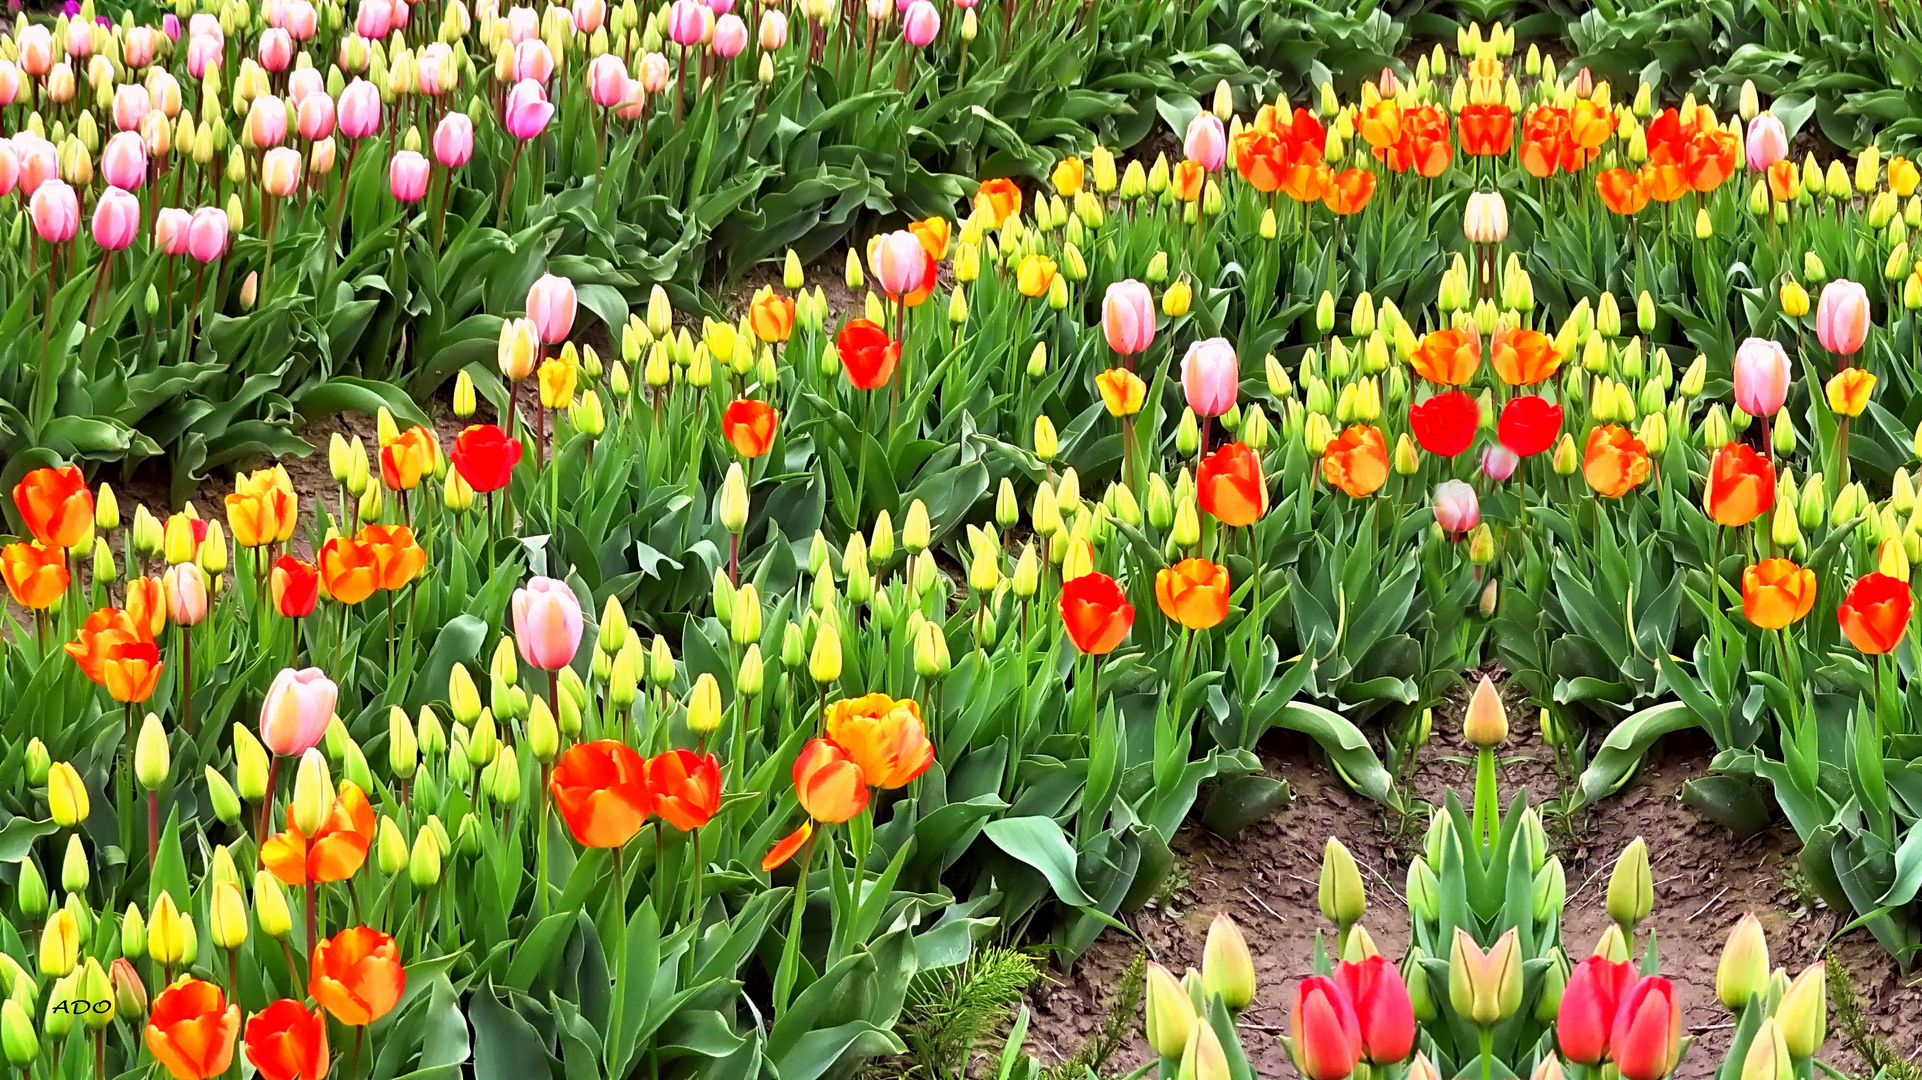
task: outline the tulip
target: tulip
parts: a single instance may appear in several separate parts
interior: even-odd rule
[[[1777,558],[1764,560],[1745,569],[1742,581],[1743,611],[1750,622],[1764,629],[1781,629],[1798,621],[1812,610],[1817,594],[1816,578],[1812,570],[1799,567],[1788,559]]]
[[[1291,1049],[1297,1067],[1306,1080],[1344,1080],[1354,1072],[1362,1046],[1359,1024],[1352,1004],[1337,980],[1322,976],[1310,976],[1298,984],[1294,1007],[1290,1015]]]
[[[934,761],[934,750],[927,738],[918,704],[910,700],[895,700],[884,694],[870,694],[859,698],[838,701],[828,706],[825,716],[825,729],[829,740],[842,750],[859,768],[868,785],[884,789],[899,789],[921,775]]]
[[[1658,976],[1647,976],[1636,982],[1623,997],[1611,1028],[1610,1051],[1623,1080],[1660,1080],[1673,1070],[1680,1053],[1681,1024],[1680,1009],[1669,980]]]
[[[1062,587],[1059,605],[1064,628],[1079,651],[1092,655],[1104,655],[1113,651],[1128,634],[1134,618],[1134,610],[1117,582],[1106,574],[1090,573],[1066,582]]]
[[[1213,417],[1225,414],[1234,404],[1239,390],[1239,365],[1233,346],[1224,338],[1210,338],[1193,343],[1184,356],[1181,369],[1181,378],[1189,406],[1198,416]]]
[[[35,543],[15,543],[0,549],[0,574],[16,602],[29,609],[43,611],[52,607],[64,594],[71,580],[64,551]]]
[[[1371,425],[1356,424],[1350,426],[1327,441],[1322,449],[1322,474],[1329,484],[1356,498],[1364,498],[1374,493],[1385,483],[1389,470],[1388,452],[1385,439],[1380,429]]]
[[[1469,195],[1464,214],[1463,228],[1466,239],[1472,244],[1493,245],[1502,243],[1508,232],[1508,216],[1505,202],[1500,192],[1474,192]]]
[[[1521,967],[1517,931],[1512,928],[1501,936],[1487,952],[1483,952],[1465,930],[1457,928],[1451,952],[1449,972],[1451,1005],[1460,1016],[1483,1028],[1492,1027],[1519,1009],[1521,992]]]
[[[1862,368],[1846,367],[1836,373],[1825,385],[1825,396],[1832,412],[1839,417],[1859,417],[1866,408],[1877,381],[1877,377]]]
[[[850,385],[859,390],[873,390],[888,384],[900,359],[901,344],[891,339],[883,328],[868,319],[858,318],[849,321],[837,335],[835,347]]]
[[[1733,1011],[1746,1007],[1753,998],[1766,994],[1771,971],[1767,943],[1760,921],[1751,913],[1745,913],[1731,931],[1718,964],[1716,984],[1718,998],[1725,1007]]]
[[[624,60],[617,54],[607,53],[593,59],[589,65],[586,76],[591,100],[601,108],[612,108],[624,100],[629,80]]]
[[[719,15],[714,24],[711,36],[710,44],[715,54],[723,59],[731,59],[743,52],[749,39],[749,33],[743,20],[732,12]]]
[[[1887,574],[1877,572],[1862,576],[1852,585],[1838,609],[1838,621],[1845,636],[1862,654],[1876,656],[1892,652],[1904,635],[1913,609],[1913,598],[1907,583]]]
[[[1750,169],[1761,173],[1787,157],[1789,148],[1787,135],[1783,123],[1771,113],[1762,113],[1755,116],[1749,121],[1744,142],[1747,161]]]
[[[1184,135],[1183,150],[1186,160],[1198,164],[1207,172],[1213,172],[1221,168],[1226,159],[1227,149],[1226,135],[1221,119],[1208,112],[1200,112],[1189,122]]]
[[[1766,459],[1744,444],[1731,442],[1716,451],[1710,463],[1704,489],[1705,510],[1715,522],[1726,527],[1742,527],[1773,508],[1776,482],[1773,466]]]
[[[682,749],[665,752],[646,762],[646,782],[654,810],[664,820],[684,832],[704,826],[719,810],[722,784],[718,762],[712,754],[701,755]]]
[[[228,241],[230,225],[227,215],[217,207],[202,207],[194,212],[187,226],[187,252],[203,264],[210,263],[225,253]]]
[[[352,1026],[364,1026],[389,1013],[398,1002],[405,985],[405,976],[393,938],[386,934],[363,926],[345,930],[318,944],[310,961],[308,994],[337,1021]]]
[[[1433,498],[1433,509],[1435,520],[1445,533],[1457,538],[1465,534],[1479,523],[1480,517],[1478,499],[1472,486],[1460,480],[1448,480],[1436,486]]]
[[[1595,427],[1588,435],[1581,466],[1586,482],[1597,493],[1609,498],[1619,498],[1647,479],[1652,468],[1647,445],[1619,425],[1609,424]]]
[[[1125,358],[1143,354],[1153,342],[1156,326],[1154,300],[1147,286],[1134,278],[1110,284],[1104,296],[1102,308],[1102,325],[1109,347]]]
[[[1747,339],[1737,351],[1733,364],[1733,386],[1736,405],[1750,416],[1771,417],[1781,410],[1785,403],[1791,375],[1789,358],[1781,345],[1771,340],[1751,337]]]
[[[279,999],[248,1019],[243,1040],[246,1058],[266,1080],[317,1080],[327,1073],[329,1053],[324,1015],[290,999]]]
[[[1344,961],[1337,965],[1334,977],[1353,1006],[1360,1032],[1359,1046],[1362,1057],[1375,1064],[1395,1063],[1406,1059],[1414,1048],[1416,1021],[1409,992],[1398,969],[1383,956],[1371,955],[1358,962]]]
[[[667,26],[669,39],[683,48],[702,43],[710,34],[715,16],[709,8],[698,0],[675,0],[669,7]]]
[[[576,745],[562,753],[554,766],[548,788],[555,805],[576,841],[587,847],[620,848],[638,832],[652,808],[644,759],[626,746],[608,739]]]
[[[1227,568],[1205,559],[1188,559],[1158,571],[1155,580],[1155,593],[1158,606],[1168,618],[1192,630],[1209,629],[1225,620],[1228,613],[1231,590]]]
[[[424,197],[432,167],[425,157],[416,151],[400,150],[391,157],[389,167],[389,179],[390,193],[395,199],[404,203],[416,203]]]
[[[50,767],[46,783],[49,816],[58,827],[73,828],[90,815],[90,799],[84,782],[72,765],[66,762],[55,762]]]
[[[889,297],[897,301],[930,285],[934,262],[914,232],[903,229],[879,237],[869,249],[869,265],[876,282]]]
[[[1635,978],[1633,967],[1627,960],[1615,961],[1601,955],[1593,955],[1578,963],[1567,978],[1558,1011],[1555,1028],[1563,1056],[1576,1063],[1593,1066],[1609,1055],[1611,1030],[1620,1003]]]
[[[33,191],[30,201],[30,214],[35,233],[39,239],[48,243],[63,243],[73,238],[79,226],[79,206],[75,191],[60,179],[48,179]]]
[[[918,48],[924,48],[932,43],[939,33],[941,22],[938,11],[929,0],[912,0],[906,10],[903,22],[903,35],[909,44]]]
[[[571,332],[577,309],[577,298],[572,280],[551,274],[545,274],[530,287],[526,301],[526,311],[542,341],[548,344],[558,344],[566,340]]]
[[[261,740],[273,753],[288,757],[299,757],[319,743],[333,717],[338,697],[338,687],[318,668],[295,669],[288,668],[280,671],[272,682],[262,705],[259,726]]]
[[[347,880],[359,871],[378,832],[377,819],[362,789],[351,783],[342,783],[339,795],[333,796],[320,751],[310,749],[302,757],[289,814],[289,829],[261,842],[260,864],[281,881],[291,886]]]
[[[145,141],[137,131],[121,131],[109,139],[101,154],[100,175],[110,187],[131,190],[137,189],[145,183],[148,167],[148,154]]]
[[[1234,922],[1225,912],[1220,912],[1211,923],[1204,948],[1202,976],[1205,992],[1212,997],[1218,996],[1229,1009],[1238,1012],[1252,1003],[1255,992],[1255,973],[1252,958],[1245,939]]]
[[[579,601],[572,589],[563,582],[549,577],[534,577],[524,587],[515,591],[511,604],[515,633],[515,641],[523,661],[534,667],[555,673],[570,664],[578,648],[583,630],[583,617]]]
[[[1194,1003],[1172,974],[1157,962],[1149,961],[1146,973],[1145,1037],[1150,1046],[1162,1059],[1173,1060],[1181,1056],[1198,1019]]]
[[[191,627],[198,624],[206,618],[209,603],[204,572],[193,563],[181,563],[169,567],[161,579],[167,600],[169,617],[178,625]]]
[[[1836,279],[1824,285],[1818,301],[1816,316],[1817,337],[1824,348],[1841,356],[1851,356],[1863,346],[1870,323],[1869,302],[1865,288],[1860,284],[1844,279]]]
[[[831,740],[816,738],[804,745],[793,765],[793,780],[800,805],[814,821],[830,824],[848,821],[864,810],[869,802],[868,782],[862,769],[847,752]]]
[[[786,14],[777,9],[767,9],[762,12],[757,35],[760,48],[765,52],[775,52],[786,46],[789,30]]]
[[[261,186],[266,193],[277,198],[284,198],[294,195],[299,189],[303,159],[298,151],[287,147],[278,147],[267,152],[263,159],[261,171]]]
[[[1366,909],[1366,895],[1358,866],[1349,850],[1333,837],[1325,845],[1318,886],[1318,904],[1323,916],[1344,930],[1359,922]]]
[[[144,1031],[146,1047],[175,1080],[210,1080],[228,1071],[241,1022],[239,1006],[227,1004],[222,991],[214,984],[188,976],[165,989],[154,998]]]
[[[1799,973],[1782,994],[1773,1016],[1780,1026],[1788,1053],[1799,1063],[1811,1058],[1826,1040],[1827,1001],[1826,964],[1818,961]]]

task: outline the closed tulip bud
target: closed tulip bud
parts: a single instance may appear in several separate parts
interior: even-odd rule
[[[1151,961],[1147,966],[1145,1019],[1146,1039],[1152,1049],[1163,1059],[1172,1061],[1181,1057],[1198,1019],[1193,1001],[1172,974],[1159,964]]]
[[[253,904],[255,918],[262,933],[272,938],[285,939],[292,929],[292,916],[281,884],[270,871],[262,870],[256,873],[253,883]]]
[[[1255,991],[1255,972],[1252,957],[1245,939],[1231,918],[1225,912],[1217,914],[1210,926],[1204,949],[1202,975],[1205,991],[1210,997],[1219,996],[1230,1010],[1238,1012],[1252,1003]]]
[[[163,890],[154,904],[147,932],[147,952],[152,959],[163,965],[176,965],[181,963],[193,947],[194,928],[191,920],[182,916],[171,893]]]
[[[89,866],[85,850],[77,834],[70,834],[68,840],[62,866],[61,880],[63,889],[70,894],[83,893],[88,886],[90,875]]]
[[[1791,982],[1775,1007],[1773,1018],[1779,1024],[1788,1054],[1798,1063],[1812,1057],[1826,1040],[1827,1003],[1826,964],[1817,961],[1804,970]]]
[[[80,1011],[85,1026],[96,1031],[105,1028],[114,1021],[115,1015],[111,1005],[114,999],[113,987],[105,969],[96,958],[88,957],[76,972],[75,999],[89,1003],[106,1002],[110,1007],[106,1009],[90,1008]]]
[[[9,998],[0,1002],[0,1047],[9,1063],[25,1072],[39,1056],[40,1044],[30,1016],[19,1001]]]
[[[1318,901],[1323,916],[1344,930],[1361,919],[1366,909],[1366,895],[1358,867],[1351,853],[1336,839],[1330,838],[1325,845],[1318,892]]]
[[[237,949],[244,944],[248,933],[248,920],[244,900],[237,885],[230,881],[219,881],[214,886],[210,900],[209,923],[213,942],[217,947],[228,950]]]
[[[60,828],[74,828],[90,814],[90,801],[86,787],[74,767],[66,762],[57,762],[50,766],[46,782],[49,816]]]
[[[1803,482],[1797,494],[1799,521],[1802,528],[1811,529],[1820,527],[1824,522],[1828,505],[1823,474],[1815,471]]]
[[[915,639],[914,662],[917,674],[926,679],[937,679],[945,676],[951,668],[950,654],[945,633],[937,623],[929,621],[923,624]]]
[[[708,735],[719,729],[723,716],[723,709],[718,682],[711,673],[702,673],[693,685],[686,703],[686,724],[690,732],[700,736]]]
[[[334,791],[325,759],[317,749],[309,749],[302,757],[298,767],[293,797],[289,810],[289,819],[302,833],[310,836],[317,832],[325,822],[333,804]]]
[[[137,736],[134,757],[135,776],[142,789],[150,792],[158,790],[166,781],[170,769],[171,759],[167,737],[157,715],[148,712]]]
[[[148,996],[146,988],[132,964],[123,956],[114,960],[110,966],[108,975],[112,993],[114,1018],[125,1020],[135,1020],[145,1016],[148,1010]]]
[[[1192,287],[1184,280],[1177,280],[1171,284],[1163,294],[1161,305],[1162,313],[1171,318],[1180,318],[1189,312],[1192,302]]]
[[[823,621],[818,630],[808,664],[809,673],[814,682],[821,684],[833,682],[840,677],[843,665],[842,644],[837,624],[833,620]]]
[[[1653,901],[1653,884],[1646,841],[1638,837],[1624,849],[1612,871],[1607,892],[1606,908],[1609,915],[1627,934],[1651,913]]]
[[[442,846],[432,829],[420,828],[408,854],[407,867],[411,884],[417,889],[425,889],[437,884],[441,876]]]
[[[1543,970],[1541,992],[1536,1001],[1534,1016],[1538,1023],[1551,1026],[1556,1021],[1570,972],[1569,960],[1559,947],[1552,950],[1547,967]],[[1551,1054],[1544,1063],[1554,1065],[1555,1071],[1552,1075],[1546,1074],[1542,1065],[1538,1067],[1530,1080],[1562,1080],[1559,1063]]]
[[[1768,947],[1762,926],[1753,913],[1745,913],[1730,932],[1718,965],[1716,981],[1717,997],[1729,1010],[1739,1010],[1747,1006],[1752,998],[1766,993],[1771,970]]]

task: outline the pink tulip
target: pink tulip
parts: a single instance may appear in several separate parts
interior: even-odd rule
[[[456,74],[453,50],[446,43],[434,42],[426,46],[417,56],[416,71],[420,92],[430,96],[438,96],[452,88]]]
[[[246,120],[246,130],[255,148],[265,149],[277,146],[285,139],[287,127],[287,107],[277,96],[263,95],[253,99]]]
[[[471,120],[465,113],[450,111],[437,126],[433,139],[433,148],[436,159],[444,168],[457,168],[464,165],[472,158],[474,147],[474,134]]]
[[[1203,112],[1197,114],[1187,127],[1184,139],[1184,153],[1187,159],[1202,165],[1205,170],[1212,172],[1220,169],[1226,158],[1226,136],[1221,120],[1211,113]]]
[[[658,94],[663,92],[668,84],[671,72],[666,56],[658,52],[650,52],[644,55],[637,66],[636,79],[645,94]]]
[[[546,577],[533,577],[524,588],[514,591],[511,604],[516,644],[523,662],[545,671],[559,671],[571,662],[578,648],[583,632],[583,618],[580,603],[572,589],[562,581]]]
[[[940,31],[941,21],[939,13],[930,0],[913,0],[906,9],[903,24],[903,34],[906,41],[914,47],[925,48],[933,42]]]
[[[138,130],[151,108],[150,97],[145,87],[138,83],[121,84],[115,88],[112,101],[112,113],[116,129],[123,132]]]
[[[42,78],[50,71],[55,61],[55,47],[50,29],[44,25],[29,22],[19,33],[16,45],[20,67],[29,77]]]
[[[1519,464],[1520,459],[1516,452],[1498,443],[1489,445],[1484,449],[1481,464],[1483,474],[1490,479],[1497,482],[1505,481],[1512,476]]]
[[[711,31],[714,18],[712,11],[697,0],[674,0],[670,7],[668,24],[670,40],[684,47],[702,43]]]
[[[406,203],[418,202],[424,197],[431,171],[431,165],[425,157],[416,151],[402,150],[394,154],[390,162],[389,174],[390,192],[397,200]]]
[[[297,109],[304,103],[307,98],[317,93],[325,93],[324,78],[318,68],[309,68],[295,69],[288,77],[288,99],[293,102]]]
[[[30,201],[30,212],[35,232],[40,239],[49,243],[63,243],[73,238],[78,229],[80,213],[77,196],[72,188],[60,179],[48,179],[35,190]]]
[[[411,5],[404,0],[393,0],[389,30],[390,34],[406,28],[411,12]]]
[[[509,10],[506,17],[509,41],[515,44],[539,37],[539,19],[537,13],[531,8],[517,7]]]
[[[13,145],[20,158],[19,188],[30,198],[44,182],[59,177],[59,166],[57,150],[51,142],[42,137],[27,132],[14,136]]]
[[[338,688],[319,668],[297,669],[287,668],[280,671],[271,684],[262,705],[259,726],[261,742],[273,753],[288,757],[298,757],[318,744],[331,722],[338,701]]]
[[[1771,340],[1750,337],[1739,347],[1733,362],[1733,384],[1736,404],[1747,415],[1757,417],[1771,417],[1783,407],[1791,378],[1790,361],[1782,345]]]
[[[641,118],[646,112],[648,93],[643,82],[637,78],[629,80],[624,89],[622,102],[615,112],[618,117],[625,120],[635,120]]]
[[[1211,417],[1222,415],[1235,404],[1239,386],[1239,362],[1232,345],[1226,338],[1216,337],[1194,342],[1189,346],[1182,363],[1181,378],[1189,406],[1198,416]]]
[[[1834,353],[1844,356],[1852,355],[1863,346],[1870,324],[1869,298],[1863,285],[1844,279],[1836,279],[1826,284],[1820,295],[1816,316],[1817,336],[1823,347]]]
[[[729,13],[720,16],[714,25],[712,46],[716,54],[724,59],[732,59],[744,51],[749,39],[749,34],[744,22],[739,16]]]
[[[277,74],[285,71],[291,62],[294,50],[293,38],[285,29],[270,28],[262,32],[257,47],[257,58],[261,67],[271,73]]]
[[[393,12],[392,6],[385,0],[360,0],[355,21],[355,31],[359,36],[373,40],[381,39],[386,37],[392,24]]]
[[[711,13],[717,17],[732,12],[735,5],[733,0],[701,0]]]
[[[92,23],[76,18],[68,23],[65,43],[65,51],[69,57],[84,59],[92,53]]]
[[[218,45],[224,48],[224,32],[221,26],[219,16],[208,12],[199,12],[190,17],[188,27],[189,38],[210,38]]]
[[[138,198],[129,192],[116,187],[108,187],[97,201],[92,220],[92,234],[95,241],[102,248],[111,251],[123,250],[130,246],[139,231],[141,223],[141,210]]]
[[[122,43],[122,59],[128,68],[136,70],[147,67],[152,63],[156,47],[156,34],[152,28],[143,26],[130,29],[126,34]]]
[[[785,14],[775,9],[769,9],[762,12],[758,30],[758,42],[761,49],[768,52],[778,51],[786,44],[789,32],[788,22]]]
[[[299,101],[296,110],[296,127],[301,137],[310,141],[326,138],[332,134],[336,125],[337,110],[332,98],[322,90],[309,93]]]
[[[261,184],[264,191],[272,197],[285,198],[295,194],[299,187],[302,170],[302,157],[298,150],[288,147],[277,147],[264,154],[261,169]]]
[[[571,332],[577,308],[577,297],[574,285],[570,279],[550,274],[545,274],[530,287],[526,302],[527,316],[534,324],[543,341],[549,344],[558,344],[566,340]]]
[[[929,283],[931,258],[913,232],[898,230],[878,238],[869,248],[869,262],[877,283],[892,298],[904,297],[921,289]]]
[[[111,137],[103,149],[100,161],[100,171],[109,186],[131,190],[141,188],[146,177],[148,165],[146,144],[137,131],[120,131]]]
[[[532,80],[543,87],[554,72],[555,58],[545,42],[537,38],[519,43],[515,48],[514,54],[515,76],[521,80]]]
[[[517,83],[509,93],[505,107],[503,120],[506,130],[519,139],[526,140],[536,138],[544,132],[555,111],[554,106],[548,101],[540,83],[529,79]]]
[[[222,255],[226,250],[229,230],[229,223],[225,211],[214,207],[203,207],[195,210],[189,222],[187,232],[187,252],[203,264],[210,263]]]
[[[18,97],[23,81],[19,68],[10,61],[0,59],[0,107],[12,104]]]
[[[189,74],[196,79],[204,78],[209,67],[218,70],[222,64],[224,46],[220,40],[207,36],[195,36],[190,39],[187,51],[187,65]]]
[[[625,63],[617,53],[605,53],[590,62],[587,73],[587,81],[591,98],[596,105],[605,108],[611,108],[621,103],[625,95],[628,81]]]
[[[1103,299],[1102,315],[1103,327],[1109,345],[1119,356],[1130,357],[1140,355],[1152,344],[1156,329],[1156,313],[1153,299],[1148,287],[1137,279],[1127,279],[1109,285]]]
[[[1746,136],[1746,154],[1750,169],[1757,171],[1766,170],[1769,166],[1786,158],[1788,153],[1788,140],[1783,123],[1771,113],[1761,113],[1754,117],[1748,125]]]
[[[178,42],[182,34],[179,18],[173,11],[167,11],[162,18],[162,31],[170,41]]]
[[[592,35],[605,24],[607,12],[606,0],[572,0],[571,13],[575,29],[580,35]]]
[[[171,256],[186,254],[188,250],[188,238],[191,216],[185,209],[169,207],[158,210],[154,222],[154,247],[164,254]]]
[[[382,103],[378,89],[371,82],[357,78],[342,91],[337,107],[338,124],[342,134],[351,138],[363,138],[379,133],[382,117]]]
[[[163,574],[162,583],[171,621],[179,626],[190,627],[198,624],[206,618],[209,600],[204,572],[193,562],[171,565]]]
[[[285,6],[285,28],[294,40],[304,42],[313,38],[317,31],[317,10],[309,0],[294,0]]]
[[[1479,523],[1480,515],[1477,495],[1473,487],[1462,480],[1447,480],[1437,485],[1434,492],[1433,512],[1437,524],[1448,534],[1457,538],[1473,529]]]
[[[11,142],[0,139],[0,197],[11,194],[19,184],[21,172],[21,161]]]

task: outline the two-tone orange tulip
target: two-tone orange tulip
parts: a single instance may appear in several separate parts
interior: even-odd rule
[[[1622,426],[1610,424],[1591,429],[1586,441],[1582,466],[1584,478],[1591,488],[1605,497],[1618,498],[1645,481],[1651,473],[1651,461],[1645,444]]]
[[[388,1014],[398,1003],[405,986],[405,974],[394,939],[386,933],[363,926],[345,930],[319,943],[310,959],[308,994],[336,1020],[350,1026],[364,1026]]]
[[[877,693],[831,703],[826,709],[825,726],[827,737],[847,754],[861,770],[869,786],[886,789],[901,788],[918,777],[934,762],[934,748],[928,739],[917,702]]]
[[[115,701],[130,704],[146,702],[156,690],[163,665],[158,647],[150,639],[117,643],[106,650],[101,669],[102,683]]]
[[[722,435],[745,458],[757,458],[767,453],[771,447],[778,427],[779,413],[768,403],[752,399],[740,399],[731,403],[724,411],[721,421]]]
[[[1324,478],[1333,486],[1356,498],[1370,496],[1384,484],[1389,472],[1389,457],[1384,435],[1379,428],[1372,425],[1352,425],[1329,441],[1322,455],[1322,470]]]
[[[908,223],[907,230],[916,237],[929,257],[938,262],[946,259],[951,239],[952,224],[948,219],[939,215]],[[1079,159],[1065,159],[1063,165],[1071,161],[1080,166]],[[1062,192],[1069,195],[1073,192]]]
[[[1259,457],[1245,443],[1235,442],[1223,446],[1201,461],[1196,473],[1196,494],[1199,508],[1230,527],[1250,526],[1264,515],[1269,505],[1269,496]]]
[[[560,815],[577,842],[586,847],[619,848],[638,833],[653,807],[645,762],[634,750],[617,741],[605,739],[569,747],[555,763],[548,790]]]
[[[161,991],[152,1002],[144,1030],[146,1047],[174,1080],[210,1080],[228,1071],[241,1022],[239,1007],[227,1003],[219,986],[188,976]]]
[[[400,589],[413,580],[425,566],[426,556],[410,528],[404,526],[366,525],[356,537],[362,548],[370,551],[378,571],[379,587],[390,591]]]
[[[1559,370],[1561,359],[1551,338],[1539,331],[1527,328],[1510,329],[1498,327],[1491,340],[1491,365],[1499,377],[1509,386],[1533,385],[1551,377]]]
[[[1818,587],[1814,572],[1785,558],[1772,558],[1745,568],[1742,580],[1743,612],[1750,622],[1761,629],[1781,629],[1799,621],[1810,613],[1817,597]]]
[[[778,343],[787,341],[792,334],[796,317],[796,305],[792,299],[775,294],[771,287],[762,287],[754,296],[749,307],[749,325],[758,339],[767,343]]]
[[[254,528],[258,534],[270,536],[265,542],[287,543],[296,531],[299,514],[299,502],[290,477],[283,466],[276,465],[238,476],[235,483],[235,495],[252,498],[255,505],[252,509]],[[229,503],[229,526],[238,539],[240,527],[235,523],[231,497]],[[255,543],[242,546],[260,546]]]
[[[311,837],[304,836],[299,829],[290,824],[286,830],[263,841],[260,850],[260,863],[281,881],[291,886],[347,880],[359,870],[377,833],[378,822],[363,790],[348,782],[335,799],[323,824]]]
[[[1749,524],[1773,507],[1776,483],[1774,468],[1768,460],[1745,444],[1731,442],[1716,451],[1711,460],[1704,488],[1704,502],[1707,513],[1717,524],[1727,527],[1741,527]]]
[[[1155,593],[1158,606],[1168,618],[1191,630],[1204,630],[1220,624],[1227,617],[1232,590],[1227,568],[1206,559],[1190,558],[1158,571],[1155,581]]]
[[[151,640],[143,624],[137,623],[126,611],[116,608],[102,608],[90,614],[72,641],[65,644],[64,649],[76,662],[89,680],[104,686],[107,680],[106,666],[119,646]]]
[[[1370,171],[1357,168],[1350,168],[1329,177],[1321,196],[1325,205],[1336,214],[1344,216],[1355,214],[1365,209],[1376,189],[1377,177]]]
[[[143,629],[149,638],[157,640],[166,627],[169,613],[164,584],[160,579],[149,576],[143,576],[128,580],[126,588],[125,612],[135,625]]]
[[[15,486],[13,496],[17,510],[35,540],[49,547],[70,548],[85,540],[93,527],[94,499],[78,467],[69,465],[57,468],[40,468],[28,472]]]
[[[324,544],[318,556],[318,565],[322,584],[329,597],[343,604],[353,605],[364,601],[381,587],[380,560],[371,546],[353,538],[335,537]]]
[[[816,823],[833,824],[848,821],[863,811],[870,801],[868,781],[861,767],[844,748],[827,739],[815,738],[805,744],[795,761],[792,774],[798,800],[802,808]]]
[[[438,463],[439,447],[434,434],[424,427],[415,426],[402,433],[380,451],[380,471],[383,484],[390,490],[401,491],[411,490],[418,486],[422,478],[433,474]]]
[[[1913,611],[1913,597],[1908,584],[1890,575],[1877,572],[1865,575],[1855,582],[1838,608],[1838,622],[1844,634],[1857,649],[1866,655],[1882,655],[1893,651],[1902,639]]]
[[[1474,329],[1450,328],[1431,332],[1423,337],[1411,361],[1417,373],[1428,381],[1441,385],[1456,386],[1466,384],[1479,369],[1481,358],[1481,341]]]
[[[46,610],[59,600],[69,585],[71,576],[66,564],[65,550],[35,543],[13,543],[0,550],[0,574],[14,600],[23,607],[34,610]]]
[[[685,833],[704,826],[719,810],[722,791],[722,779],[717,759],[711,754],[698,754],[685,749],[676,749],[658,755],[646,761],[645,780],[653,811],[665,821]]]
[[[981,182],[974,197],[974,209],[988,228],[997,230],[1003,227],[1009,218],[1021,214],[1023,194],[1011,179],[998,178]]]
[[[1639,212],[1650,201],[1650,194],[1639,175],[1620,168],[1611,168],[1597,175],[1596,189],[1605,207],[1614,214],[1627,216]]]
[[[327,1073],[329,1053],[324,1016],[295,1000],[282,998],[248,1019],[243,1040],[246,1058],[266,1080],[323,1080]]]

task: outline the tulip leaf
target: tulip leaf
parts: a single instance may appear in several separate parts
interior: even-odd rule
[[[1686,703],[1671,700],[1640,711],[1630,716],[1611,730],[1580,777],[1581,797],[1584,803],[1593,802],[1620,789],[1658,738],[1664,735],[1696,726],[1701,721]]]
[[[500,1001],[490,983],[476,990],[468,1005],[468,1018],[474,1032],[473,1074],[476,1080],[522,1080],[550,1076],[556,1062],[548,1052],[538,1031],[520,1014]]]
[[[1049,817],[1035,815],[1000,819],[988,823],[984,830],[988,838],[1010,856],[1042,873],[1060,901],[1071,906],[1085,908],[1094,906],[1094,902],[1083,890],[1076,877],[1077,865],[1075,850],[1057,822]]]
[[[14,817],[0,828],[0,862],[20,862],[30,854],[35,840],[54,833],[59,828],[51,819],[37,821],[23,817]]]

